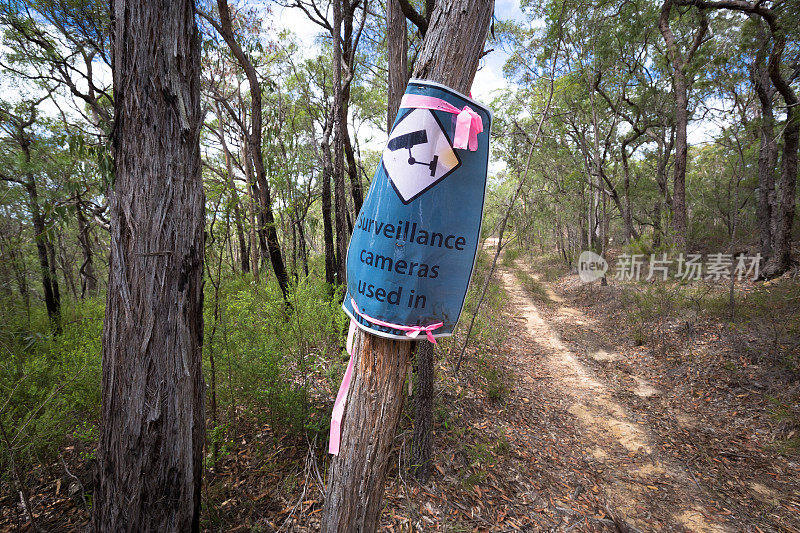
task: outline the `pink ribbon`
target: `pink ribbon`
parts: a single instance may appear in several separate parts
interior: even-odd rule
[[[420,108],[446,112],[457,115],[453,143],[453,147],[457,149],[468,149],[475,152],[478,146],[477,135],[483,131],[482,117],[468,106],[460,109],[446,101],[439,98],[429,96],[412,94],[405,94],[401,100],[400,108]]]
[[[353,347],[354,337],[357,327],[356,321],[351,318],[346,345],[346,349],[350,357],[344,376],[336,397],[332,413],[329,438],[329,454],[338,455],[340,447],[341,431],[341,425],[349,387],[352,379],[353,367]],[[437,343],[431,332],[443,326],[442,322],[435,323],[428,326],[406,326],[389,323],[369,316],[359,310],[354,300],[350,298],[354,312],[362,318],[375,324],[407,332],[406,336],[414,339],[418,337],[420,333],[425,332],[428,340],[433,343]]]
[[[329,453],[334,455],[338,455],[340,445],[341,429],[341,422],[343,415],[348,391],[352,377],[353,369],[353,341],[355,332],[357,328],[355,321],[351,319],[348,334],[346,348],[350,358],[334,404],[330,426]]]
[[[372,323],[386,327],[406,332],[405,335],[413,339],[417,338],[420,333],[425,332],[428,340],[436,345],[437,343],[431,332],[443,326],[443,322],[439,322],[426,326],[407,326],[394,324],[371,317],[359,310],[355,301],[351,298],[351,303],[356,314]]]

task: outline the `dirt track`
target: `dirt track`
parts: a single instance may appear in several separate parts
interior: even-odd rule
[[[606,498],[628,524],[644,531],[652,530],[653,524],[648,518],[663,514],[666,502],[672,508],[671,517],[660,517],[671,526],[700,532],[735,531],[715,517],[716,505],[692,478],[691,474],[681,461],[666,454],[654,442],[654,430],[638,420],[634,413],[617,399],[618,391],[599,376],[562,342],[556,330],[543,315],[508,268],[501,268],[499,273],[503,288],[508,293],[515,318],[523,320],[528,340],[536,349],[520,352],[516,371],[520,379],[520,392],[532,398],[538,392],[529,385],[546,377],[553,388],[563,394],[563,403],[568,413],[576,418],[583,448],[581,455],[591,457],[605,474],[599,485]],[[548,311],[556,316],[567,317],[577,327],[592,320],[567,304],[548,288],[548,296],[555,307]],[[657,403],[661,392],[644,378],[632,376],[636,386],[630,393]],[[613,361],[621,356],[611,351],[599,350],[592,355],[597,361]]]

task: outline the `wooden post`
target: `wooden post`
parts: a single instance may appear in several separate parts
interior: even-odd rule
[[[354,342],[354,376],[349,391],[343,420],[340,453],[332,460],[321,525],[322,533],[345,532],[373,532],[378,529],[385,478],[396,428],[402,408],[403,388],[414,343],[384,339],[359,331]],[[414,77],[441,83],[468,95],[481,56],[494,6],[494,0],[452,0],[447,2],[437,2],[427,29],[423,46],[414,71]]]

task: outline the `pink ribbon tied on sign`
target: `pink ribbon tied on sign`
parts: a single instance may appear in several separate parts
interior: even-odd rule
[[[351,318],[346,345],[346,349],[350,357],[346,371],[336,397],[332,413],[329,438],[329,454],[338,455],[340,447],[341,431],[341,422],[343,417],[347,396],[353,373],[353,344],[357,326],[356,321]],[[353,298],[350,298],[354,312],[362,318],[375,324],[403,331],[408,338],[416,339],[423,331],[426,335],[428,340],[433,343],[437,343],[431,332],[443,326],[443,322],[439,322],[426,326],[406,326],[389,323],[369,316],[359,310]]]
[[[425,332],[428,340],[434,344],[437,344],[436,340],[433,336],[432,331],[441,327],[443,327],[443,322],[439,322],[426,326],[409,326],[399,325],[383,321],[369,316],[359,310],[354,299],[351,298],[351,302],[354,312],[363,318],[375,324],[405,332],[405,335],[412,339],[416,339],[420,333]]]
[[[478,147],[477,135],[483,131],[482,117],[468,106],[460,109],[446,101],[435,97],[411,94],[406,94],[401,98],[400,108],[419,108],[446,112],[457,115],[453,141],[453,147],[457,149],[468,149],[475,152]]]

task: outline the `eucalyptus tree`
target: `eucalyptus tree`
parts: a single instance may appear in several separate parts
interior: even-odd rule
[[[106,135],[110,132],[113,121],[112,95],[107,74],[111,64],[110,49],[109,12],[105,2],[98,0],[25,0],[0,2],[0,24],[5,29],[4,42],[7,48],[2,58],[2,67],[13,75],[52,90],[59,89],[86,106],[73,106],[71,112],[83,116],[85,123],[91,124]],[[53,100],[57,105],[61,100]]]
[[[359,50],[365,37],[369,30],[368,20],[374,7],[368,0],[294,0],[285,2],[284,6],[301,10],[311,22],[318,26],[330,46],[327,50],[331,57],[330,95],[331,101],[326,113],[331,115],[326,120],[321,133],[320,144],[323,160],[323,180],[330,178],[333,182],[332,208],[334,213],[335,237],[335,261],[336,283],[343,284],[346,276],[345,267],[346,249],[350,232],[363,202],[363,188],[359,164],[349,130],[349,117],[354,89],[359,77],[359,71],[366,68]],[[323,211],[327,205],[327,185],[323,184]],[[347,189],[348,184],[353,205],[352,216],[348,204]],[[344,181],[347,174],[348,183]]]
[[[263,130],[262,82],[255,66],[252,49],[246,51],[242,44],[241,28],[237,26],[239,32],[237,36],[230,6],[227,0],[217,0],[216,4],[218,20],[210,13],[200,11],[201,16],[220,34],[246,76],[249,87],[250,108],[250,122],[245,133],[248,158],[252,164],[259,195],[261,231],[266,241],[266,246],[271,264],[284,298],[288,297],[288,277],[277,232],[270,186],[264,163],[264,156],[262,148]],[[256,52],[261,48],[261,44],[257,41],[252,44]]]
[[[346,446],[332,463],[321,522],[322,532],[364,531],[369,532],[378,530],[384,481],[389,461],[389,454],[402,404],[402,389],[411,353],[411,343],[386,339],[359,332],[355,338],[354,366],[360,370],[351,387],[342,426],[342,436]],[[477,1],[458,0],[453,2],[436,2],[421,51],[414,68],[414,76],[445,84],[462,93],[468,93],[482,55],[494,8],[493,0]],[[367,429],[359,422],[364,420],[373,421]]]
[[[765,277],[775,277],[787,271],[791,265],[791,245],[796,199],[797,166],[798,150],[800,146],[800,99],[791,84],[800,77],[800,69],[797,65],[797,58],[790,55],[786,58],[787,44],[795,44],[798,39],[798,29],[796,23],[797,12],[795,3],[790,1],[780,1],[767,3],[742,0],[675,0],[678,4],[693,6],[700,10],[728,10],[759,17],[769,28],[772,44],[769,54],[767,68],[770,80],[786,105],[786,118],[782,134],[783,143],[780,178],[780,188],[776,206],[779,212],[775,229],[771,256],[763,272]],[[790,53],[797,53],[789,46]],[[758,76],[759,84],[763,78]]]
[[[44,98],[32,101],[24,101],[15,105],[0,102],[0,126],[5,134],[0,141],[2,148],[3,170],[0,171],[0,180],[23,187],[26,194],[29,214],[36,246],[45,304],[52,332],[61,334],[61,297],[56,268],[56,256],[52,233],[49,229],[41,198],[42,184],[40,179],[42,175],[42,166],[39,161],[43,156],[39,148],[43,144],[37,132],[38,107]]]
[[[687,129],[689,121],[689,95],[694,78],[698,71],[695,59],[706,39],[709,25],[707,15],[703,9],[689,10],[689,14],[675,8],[676,0],[664,0],[657,24],[667,46],[668,57],[672,68],[672,79],[675,102],[675,157],[673,171],[672,220],[673,239],[676,247],[681,250],[685,250],[687,246],[687,214],[685,181],[688,155],[688,146]],[[695,17],[683,39],[674,31],[672,19],[677,13],[679,18],[687,16]]]
[[[199,531],[205,391],[202,369],[204,230],[205,215],[199,140],[202,125],[200,103],[200,43],[192,0],[158,4],[143,0],[113,0],[112,5],[115,126],[113,134],[115,178],[111,207],[111,252],[108,293],[103,332],[102,414],[98,450],[98,478],[92,504],[92,526],[94,531]]]

